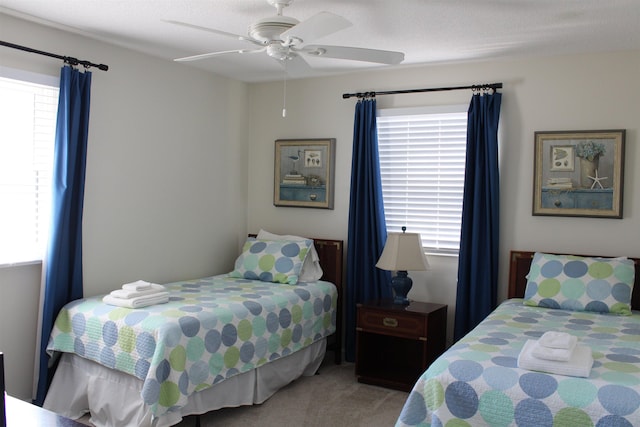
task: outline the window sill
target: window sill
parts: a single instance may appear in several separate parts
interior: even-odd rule
[[[442,252],[430,250],[425,248],[424,253],[428,256],[432,256],[451,257],[459,257],[459,252]]]
[[[23,261],[8,263],[0,263],[0,269],[7,268],[19,267],[33,265],[38,265],[42,264],[42,260],[33,260],[31,261]]]

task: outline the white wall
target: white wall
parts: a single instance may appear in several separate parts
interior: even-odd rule
[[[504,82],[501,116],[500,162],[501,184],[500,299],[506,298],[509,250],[539,250],[616,255],[640,256],[640,198],[638,194],[640,151],[637,146],[640,123],[640,85],[637,78],[640,73],[640,51],[594,54],[512,61],[484,62],[398,69],[331,77],[291,81],[287,85],[287,118],[281,118],[283,86],[281,82],[252,85],[250,89],[251,120],[248,230],[268,229],[277,232],[289,232],[346,239],[347,232],[352,132],[355,98],[342,100],[342,93],[449,86]],[[626,164],[624,182],[624,219],[605,219],[532,216],[534,131],[626,129]],[[337,139],[335,210],[274,207],[272,203],[274,140],[281,138],[317,138],[332,137]],[[409,297],[417,300],[449,304],[449,341],[454,319],[457,271],[457,258],[429,256],[432,271],[412,274],[414,285]],[[466,91],[378,96],[378,108],[468,103],[472,94]]]
[[[246,235],[247,167],[246,120],[248,93],[246,84],[216,76],[179,64],[154,58],[110,45],[20,20],[0,14],[0,39],[38,49],[109,65],[109,72],[93,70],[90,126],[84,212],[84,296],[109,292],[128,280],[145,279],[163,283],[231,271],[237,248]],[[4,351],[8,393],[21,398],[31,397],[31,391],[40,280],[40,264],[0,268],[0,351]],[[57,76],[63,63],[47,57],[0,47],[0,65]]]

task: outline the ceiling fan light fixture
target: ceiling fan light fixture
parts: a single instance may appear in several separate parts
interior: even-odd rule
[[[297,54],[292,51],[289,47],[282,45],[278,43],[271,43],[267,48],[267,54],[273,58],[281,61],[293,59]]]

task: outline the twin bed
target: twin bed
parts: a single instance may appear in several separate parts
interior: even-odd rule
[[[640,308],[640,259],[584,259],[568,256],[512,251],[510,263],[509,298],[468,334],[449,349],[426,370],[413,387],[395,426],[459,426],[636,426],[640,425],[640,312],[632,311]],[[521,369],[518,364],[518,357],[525,342],[540,338],[547,331],[567,332],[578,337],[579,343],[591,349],[594,362],[587,378]],[[591,278],[587,283],[578,278],[587,271]]]
[[[95,426],[168,426],[176,424],[185,416],[228,407],[261,403],[282,387],[302,375],[314,375],[323,359],[331,338],[336,363],[340,363],[340,309],[342,290],[342,240],[315,239],[313,243],[323,275],[320,280],[273,283],[273,276],[249,278],[253,267],[249,253],[259,252],[249,239],[231,277],[223,275],[165,285],[171,295],[169,303],[134,310],[106,305],[97,297],[72,302],[61,311],[49,347],[50,353],[62,355],[44,407],[71,418],[78,418],[88,411]],[[640,425],[640,311],[640,259],[588,259],[592,265],[574,257],[511,251],[508,298],[478,326],[438,358],[414,384],[395,427],[416,426],[633,426]],[[525,342],[537,339],[548,331],[568,332],[591,349],[594,362],[587,378],[521,369],[517,359]],[[584,287],[577,277],[585,271],[599,279]]]
[[[313,375],[320,366],[328,346],[333,346],[336,363],[340,363],[340,347],[343,244],[341,240],[320,239],[310,240],[289,236],[258,235],[248,238],[231,274],[167,284],[170,302],[137,309],[126,308],[105,304],[100,296],[71,302],[63,308],[57,318],[48,348],[51,355],[62,355],[43,407],[74,419],[90,413],[90,422],[99,427],[128,425],[158,427],[177,424],[184,416],[204,413],[221,408],[262,403],[282,387],[302,375]]]

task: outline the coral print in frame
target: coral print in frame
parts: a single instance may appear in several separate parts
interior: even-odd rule
[[[612,218],[622,219],[624,163],[625,130],[598,130],[596,131],[555,131],[535,132],[533,215],[570,216]]]
[[[333,209],[334,195],[334,187],[335,139],[305,139],[293,140],[284,139],[275,141],[274,199],[274,206],[286,206]]]

